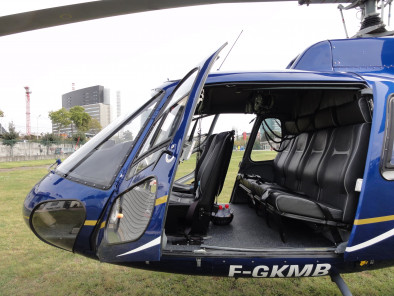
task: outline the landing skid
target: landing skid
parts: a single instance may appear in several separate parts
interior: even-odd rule
[[[342,278],[340,274],[336,272],[332,272],[330,275],[332,282],[334,282],[337,286],[341,292],[343,296],[352,296],[352,294],[344,280]]]

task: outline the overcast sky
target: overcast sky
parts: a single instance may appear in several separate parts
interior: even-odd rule
[[[0,42],[1,75],[0,84],[0,108],[6,114],[0,121],[4,126],[8,127],[8,122],[13,121],[20,132],[25,133],[25,86],[31,87],[31,130],[32,134],[51,131],[51,124],[47,112],[61,108],[61,95],[71,90],[72,83],[75,83],[77,89],[97,85],[111,89],[111,99],[115,101],[116,91],[120,91],[122,100],[122,113],[128,113],[134,110],[149,98],[151,90],[166,80],[182,78],[190,69],[226,42],[230,43],[221,55],[223,59],[240,32],[244,31],[221,70],[283,70],[292,59],[312,44],[327,39],[346,38],[337,5],[320,5],[300,6],[295,2],[281,3],[224,4],[165,10],[110,18],[57,27],[1,37]],[[0,16],[24,11],[43,8],[54,3],[60,5],[75,3],[80,1],[21,1],[0,1]],[[344,12],[350,36],[359,29],[359,13],[354,10]],[[218,60],[215,70],[222,60]]]

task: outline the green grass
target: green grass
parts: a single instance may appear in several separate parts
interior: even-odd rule
[[[49,246],[38,239],[28,228],[23,220],[21,209],[25,197],[29,191],[46,173],[46,169],[40,167],[25,169],[0,170],[0,296],[17,295],[171,295],[216,295],[220,296],[237,295],[339,295],[339,291],[331,281],[329,277],[315,278],[275,279],[240,279],[212,277],[198,277],[145,271],[102,263]],[[344,275],[344,279],[348,284],[354,295],[393,295],[394,287],[394,267],[378,270]],[[229,178],[226,182],[226,187],[223,191],[223,199],[228,199],[232,189],[231,178],[235,177],[243,153],[236,152],[229,168]],[[33,161],[29,166],[35,166]]]
[[[55,162],[55,158],[53,159],[38,160],[32,161],[24,161],[4,162],[0,162],[0,169],[18,168],[23,167],[27,167],[42,166],[47,165],[49,166]]]

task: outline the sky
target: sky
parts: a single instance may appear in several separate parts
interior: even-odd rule
[[[51,124],[47,112],[61,109],[61,95],[70,91],[74,82],[77,89],[97,85],[102,85],[111,90],[111,101],[115,104],[117,91],[121,91],[122,113],[129,113],[137,108],[150,98],[151,90],[169,79],[180,79],[192,68],[226,42],[230,43],[222,53],[221,58],[211,71],[215,71],[242,30],[243,32],[221,69],[222,71],[243,70],[283,70],[291,60],[311,45],[323,40],[345,38],[345,34],[337,5],[326,4],[322,5],[299,6],[297,2],[282,2],[278,3],[259,3],[225,4],[163,10],[109,18],[50,28],[0,37],[0,108],[6,117],[0,119],[0,123],[8,128],[8,122],[13,121],[18,131],[23,134],[26,129],[25,92],[24,87],[29,86],[31,90],[31,134],[51,132]],[[64,5],[81,1],[45,0],[8,0],[0,2],[0,16],[25,11],[39,9],[52,5]],[[355,10],[344,11],[349,36],[354,34],[358,31],[360,13]]]

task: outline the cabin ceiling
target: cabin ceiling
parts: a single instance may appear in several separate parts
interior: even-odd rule
[[[257,114],[280,118],[286,120],[293,120],[299,117],[314,114],[316,111],[331,107],[339,106],[355,100],[359,94],[361,87],[360,85],[310,84],[269,84],[233,83],[231,84],[224,84],[206,85],[204,89],[204,98],[202,104],[198,109],[198,113],[203,114],[242,113]]]

